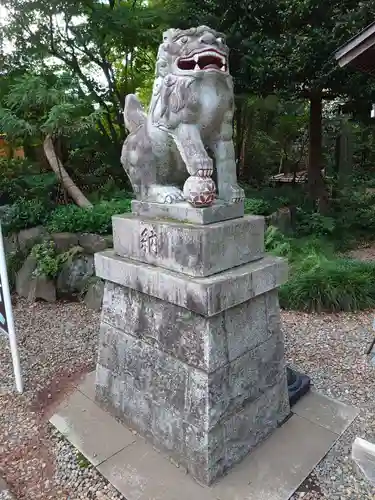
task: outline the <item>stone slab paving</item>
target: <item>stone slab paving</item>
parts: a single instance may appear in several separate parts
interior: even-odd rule
[[[51,417],[50,421],[95,467],[119,451],[135,442],[135,437],[131,432],[118,423],[108,414],[102,410],[91,400],[80,391],[76,391],[60,406],[59,411]]]
[[[268,439],[225,476],[211,487],[200,486],[182,468],[178,468],[146,442],[119,423],[96,405],[94,399],[94,373],[91,373],[51,419],[51,423],[95,466],[111,484],[121,492],[127,500],[211,500],[287,500],[294,492],[358,415],[358,410],[314,392],[310,393],[295,406],[291,418]]]
[[[0,475],[0,500],[15,500],[13,495],[11,494],[9,488],[8,490],[8,486],[2,478]]]

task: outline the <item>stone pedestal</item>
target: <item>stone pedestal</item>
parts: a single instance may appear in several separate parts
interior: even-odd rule
[[[281,259],[264,255],[264,222],[262,217],[240,216],[241,207],[212,206],[203,214],[187,207],[163,207],[163,219],[158,205],[147,204],[146,210],[137,202],[134,214],[113,218],[114,250],[96,254],[96,274],[106,281],[103,304],[98,362],[96,376],[96,396],[99,403],[166,453],[200,482],[209,484],[246,455],[288,416],[289,410],[283,339],[281,331],[277,287],[285,281],[287,273],[286,263]],[[221,222],[214,220],[218,213],[237,215]]]

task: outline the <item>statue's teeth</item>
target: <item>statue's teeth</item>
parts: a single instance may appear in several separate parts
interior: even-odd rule
[[[194,56],[194,60],[197,64],[199,60],[199,55],[197,54],[195,54]]]
[[[196,64],[194,70],[200,70],[199,64]]]

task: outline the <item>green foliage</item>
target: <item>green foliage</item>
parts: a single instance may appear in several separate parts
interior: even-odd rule
[[[101,116],[101,109],[94,110],[92,104],[87,98],[79,97],[71,91],[74,83],[71,79],[67,79],[65,75],[59,77],[48,72],[43,74],[37,74],[30,73],[16,79],[5,98],[2,106],[0,102],[0,130],[12,140],[29,137],[43,139],[47,134],[53,137],[60,136],[68,136],[79,133],[83,133],[95,127]]]
[[[273,226],[269,226],[266,230],[265,235],[265,250],[278,256],[286,257],[290,257],[292,253],[292,249],[291,245],[290,238],[286,237],[283,233]]]
[[[56,279],[64,263],[68,261],[72,261],[78,254],[82,253],[82,249],[79,245],[71,248],[65,252],[59,253],[54,242],[50,240],[46,240],[41,243],[34,245],[31,251],[32,256],[37,260],[37,266],[34,275],[47,277],[51,279]]]
[[[51,232],[90,232],[100,234],[110,234],[112,227],[112,215],[131,211],[131,199],[125,199],[111,202],[102,202],[89,209],[83,209],[73,205],[62,206],[55,209],[48,218],[47,223],[47,229]]]
[[[22,198],[30,200],[35,199],[47,203],[54,200],[56,196],[58,187],[58,181],[55,174],[51,172],[43,173],[38,165],[25,160],[11,159],[0,158],[0,204],[6,204],[13,203]]]
[[[55,245],[53,241],[45,241],[41,243],[34,246],[31,251],[32,256],[37,260],[37,266],[34,272],[34,276],[44,276],[51,279],[55,279],[60,271],[62,263],[65,261],[65,254],[59,254],[57,253]]]
[[[265,243],[267,251],[288,259],[290,268],[288,282],[280,287],[280,303],[283,308],[309,311],[325,312],[352,311],[370,308],[375,305],[375,264],[337,257],[331,244],[323,239],[315,237],[302,239],[288,238],[275,228],[269,227],[266,233]]]
[[[5,236],[11,233],[20,231],[20,230],[44,224],[51,208],[45,205],[42,201],[34,200],[28,200],[24,198],[20,198],[11,207],[2,221],[2,225]]]
[[[336,259],[330,260],[319,254],[315,254],[307,257],[294,267],[291,277],[286,284],[280,288],[280,303],[282,307],[310,311],[326,311],[330,312],[347,311],[352,311],[371,308],[375,305],[375,264],[356,261],[348,259]]]
[[[16,280],[16,276],[25,261],[27,257],[28,251],[27,249],[23,250],[23,251],[19,249],[8,253],[7,252],[6,259],[8,276],[10,289],[13,290],[15,286]]]
[[[90,462],[83,454],[78,451],[76,451],[76,458],[79,468],[83,469],[87,469],[91,467],[91,463]]]
[[[297,217],[296,221],[297,225],[296,230],[296,234],[303,237],[311,235],[314,235],[318,237],[324,237],[333,235],[336,227],[335,219],[332,217],[324,216],[317,212],[309,213],[299,209],[297,212]]]
[[[6,235],[28,228],[43,225],[51,232],[89,232],[106,235],[111,233],[112,225],[111,217],[115,214],[119,214],[131,211],[131,198],[126,198],[110,201],[102,201],[93,206],[91,209],[84,209],[74,205],[62,205],[54,208],[39,201],[35,200],[27,200],[23,198],[13,204],[2,220],[2,225],[5,236]]]
[[[246,198],[245,201],[245,213],[247,214],[260,215],[270,215],[272,212],[272,208],[270,204],[265,200],[261,199]]]

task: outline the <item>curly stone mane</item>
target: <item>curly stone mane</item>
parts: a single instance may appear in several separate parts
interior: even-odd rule
[[[175,29],[171,29],[164,33],[163,42],[159,47],[157,58],[155,75],[156,77],[153,90],[153,94],[150,106],[150,111],[153,118],[154,124],[164,128],[173,129],[180,123],[190,123],[194,118],[194,110],[197,104],[197,97],[190,87],[197,77],[193,74],[189,76],[175,75],[173,71],[173,63],[176,58],[181,55],[181,49],[188,50],[189,44],[183,47],[178,42],[183,38],[196,38],[207,32],[211,33],[216,37],[224,37],[224,35],[205,26],[197,28],[192,28],[185,30]],[[160,106],[155,114],[157,102],[160,102]]]

